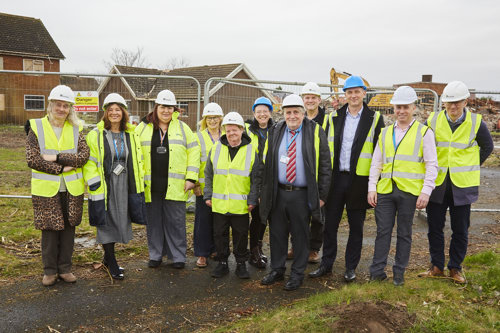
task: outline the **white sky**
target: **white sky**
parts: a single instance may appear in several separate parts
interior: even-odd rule
[[[260,79],[329,83],[329,72],[331,67],[364,76],[372,85],[390,85],[397,83],[420,81],[422,74],[433,74],[433,82],[463,81],[471,88],[500,91],[500,1],[494,0],[373,1],[255,0],[166,1],[134,0],[108,1],[89,0],[85,1],[19,0],[15,1],[2,1],[1,12],[40,18],[66,57],[61,66],[63,72],[105,72],[103,61],[108,60],[113,48],[135,49],[141,47],[152,66],[159,69],[170,57],[186,57],[192,66],[243,62]]]

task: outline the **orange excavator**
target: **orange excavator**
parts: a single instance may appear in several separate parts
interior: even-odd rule
[[[352,76],[352,74],[342,71],[337,71],[332,67],[330,71],[330,81],[332,85],[339,85],[339,79],[345,80],[346,79],[350,76]],[[366,87],[370,86],[367,80],[366,80],[362,77],[361,77]],[[339,87],[335,87],[334,86],[333,91],[338,92]]]

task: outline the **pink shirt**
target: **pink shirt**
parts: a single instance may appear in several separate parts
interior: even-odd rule
[[[437,156],[434,133],[430,128],[423,137],[423,156],[426,170],[423,187],[421,192],[430,196],[430,195],[435,187],[435,182],[438,172],[438,167]],[[368,191],[371,192],[376,191],[376,186],[383,166],[382,159],[382,154],[377,142],[372,158],[372,159],[369,177]],[[401,141],[407,131],[411,126],[415,120],[413,120],[410,125],[403,129],[398,126],[397,121],[394,126],[395,138],[397,144]]]

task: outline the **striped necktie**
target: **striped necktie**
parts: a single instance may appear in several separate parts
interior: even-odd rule
[[[288,149],[288,155],[287,155],[289,159],[287,164],[286,177],[287,181],[291,184],[296,180],[296,140],[293,140]],[[295,136],[295,131],[290,130],[291,139]]]

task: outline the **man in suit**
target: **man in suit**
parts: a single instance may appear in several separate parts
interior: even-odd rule
[[[370,207],[367,201],[368,177],[374,146],[384,125],[383,117],[377,112],[371,111],[363,100],[366,95],[366,87],[359,76],[351,76],[345,82],[343,89],[348,103],[329,117],[330,126],[333,126],[334,140],[333,175],[328,200],[325,206],[325,213],[326,217],[322,260],[319,268],[308,275],[313,278],[330,274],[337,254],[337,234],[340,221],[345,207],[347,211],[349,234],[345,255],[345,271],[344,278],[346,282],[353,282],[356,277],[355,270],[360,260],[363,237],[363,227],[366,213],[366,209]]]
[[[288,235],[291,234],[294,257],[290,277],[283,289],[290,291],[299,288],[302,283],[309,255],[310,236],[309,223],[311,216],[320,221],[324,221],[320,209],[327,199],[330,184],[331,172],[330,154],[326,136],[320,125],[305,117],[305,111],[303,102],[300,96],[291,94],[285,98],[282,106],[285,119],[269,130],[268,137],[263,155],[262,187],[260,205],[261,221],[269,220],[272,271],[261,280],[261,284],[269,285],[284,279],[285,267],[288,245]]]

